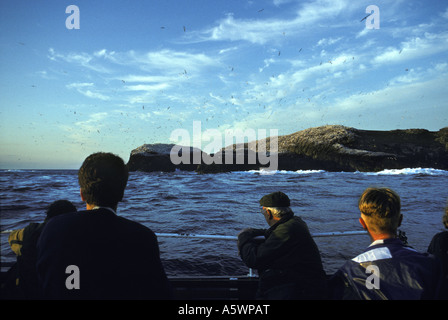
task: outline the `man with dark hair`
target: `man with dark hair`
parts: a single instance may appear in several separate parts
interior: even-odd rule
[[[81,197],[86,203],[86,210],[52,219],[44,229],[38,244],[38,272],[44,297],[54,299],[171,299],[171,291],[160,257],[159,248],[156,236],[150,229],[136,222],[120,217],[116,213],[118,202],[122,201],[128,178],[128,170],[122,159],[110,153],[95,153],[86,158],[78,173]]]
[[[248,267],[258,269],[259,279],[259,286],[257,294],[258,299],[276,300],[305,299],[325,299],[325,273],[322,266],[321,257],[317,246],[312,238],[306,223],[299,217],[295,216],[290,207],[290,200],[287,195],[281,192],[274,192],[261,198],[260,203],[263,215],[270,229],[245,229],[238,236],[238,247],[241,258]],[[264,241],[257,240],[257,236],[264,236]]]
[[[359,220],[363,228],[368,232],[373,243],[361,254],[344,264],[328,282],[332,299],[365,300],[382,300],[438,299],[442,288],[443,276],[439,262],[427,254],[420,253],[410,247],[406,247],[397,236],[397,230],[404,218],[400,211],[401,207],[400,197],[393,190],[386,188],[369,188],[364,191],[359,200],[358,205],[361,214]]]
[[[31,223],[23,229],[15,230],[9,234],[8,241],[12,249],[17,256],[17,264],[14,265],[9,272],[14,275],[14,287],[9,289],[14,298],[25,299],[35,299],[40,297],[38,287],[38,279],[36,269],[37,250],[36,246],[41,233],[44,227],[49,220],[59,215],[77,211],[76,207],[69,200],[58,200],[51,203],[46,212],[46,217],[42,223]]]
[[[122,200],[128,179],[128,170],[122,159],[110,153],[96,153],[86,158],[78,173],[78,179],[81,191],[81,199],[87,203],[87,209],[92,209],[96,206],[102,206],[111,208],[116,210],[117,204]]]

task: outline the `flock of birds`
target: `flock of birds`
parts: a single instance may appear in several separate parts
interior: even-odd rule
[[[175,111],[170,111],[171,106],[165,107],[158,107],[160,108],[153,111],[165,112],[166,113],[171,112],[172,114],[169,120],[176,120],[176,115]],[[78,111],[74,110],[68,110],[77,117],[76,121],[80,121],[78,117],[82,117],[84,115]],[[124,129],[124,124],[120,124],[120,129],[125,133],[129,133],[132,129],[131,125]],[[213,119],[215,115],[211,115],[205,119],[207,121]],[[185,68],[180,74],[187,76],[187,71]],[[267,114],[267,120],[275,113],[271,111],[270,114]],[[359,20],[361,22],[368,18],[370,14]],[[182,26],[183,32],[187,32],[187,26]],[[234,66],[230,66],[229,68],[231,72],[235,71]],[[125,113],[121,112],[121,116],[129,116],[129,113]],[[163,125],[159,124],[155,129],[161,129]],[[282,52],[278,49],[277,56],[281,56]],[[262,13],[265,8],[257,10],[258,13]],[[100,134],[103,132],[96,128],[96,133]],[[18,42],[18,45],[25,46],[25,43],[21,42]],[[311,102],[312,97],[308,97],[306,101]],[[30,86],[33,88],[37,88],[37,85],[33,84]],[[181,126],[181,121],[177,118],[177,123]],[[159,27],[163,30],[168,28],[164,26]],[[141,109],[145,111],[145,105],[142,105]],[[285,102],[282,97],[278,102]],[[329,65],[334,63],[330,60],[328,60]],[[303,48],[299,48],[298,52],[302,52]],[[123,84],[127,84],[125,80],[121,80]],[[233,94],[230,100],[231,101],[234,99]],[[266,105],[264,105],[262,109],[266,109]],[[239,108],[235,108],[235,112],[237,112]],[[404,71],[409,71],[408,67]],[[398,52],[401,54],[403,49]],[[324,64],[321,60],[320,65]],[[41,116],[44,114],[40,113],[38,114]],[[352,60],[356,59],[352,56]],[[259,105],[261,108],[261,103]],[[107,132],[104,134],[108,134]]]

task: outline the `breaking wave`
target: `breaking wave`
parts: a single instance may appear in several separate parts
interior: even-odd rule
[[[358,171],[354,172],[346,172],[348,173],[370,175],[417,175],[448,176],[448,171],[439,169],[429,168],[405,168],[401,169],[387,169],[377,172],[362,172]],[[305,175],[326,173],[328,171],[322,170],[302,170],[292,171],[282,170],[272,171],[260,168],[262,169],[258,170],[240,171],[234,173],[241,174],[258,174],[262,175],[283,174],[294,174]]]

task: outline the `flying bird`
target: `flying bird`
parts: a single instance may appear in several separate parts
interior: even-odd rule
[[[365,20],[365,19],[371,15],[372,15],[372,13],[366,16],[361,20],[359,21],[361,22]]]

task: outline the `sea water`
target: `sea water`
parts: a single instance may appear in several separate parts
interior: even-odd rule
[[[201,234],[235,236],[245,227],[264,228],[268,227],[260,211],[259,200],[263,195],[276,191],[282,191],[290,197],[292,210],[305,221],[312,233],[351,231],[361,231],[357,201],[364,189],[371,186],[390,187],[401,196],[404,219],[400,229],[407,234],[409,245],[420,251],[426,251],[433,235],[443,230],[442,217],[448,198],[448,171],[425,168],[413,168],[398,170],[386,170],[376,173],[309,171],[280,171],[275,174],[266,174],[262,171],[237,172],[213,174],[198,174],[194,172],[153,173],[131,172],[124,199],[119,205],[118,214],[147,226],[156,233],[189,234]],[[80,198],[76,170],[0,170],[0,223],[2,231],[23,228],[31,222],[41,222],[45,217],[45,209],[52,202],[59,199],[71,200],[81,211],[85,207]],[[158,237],[161,258],[168,276],[225,276],[246,275],[250,270],[241,262],[235,240],[218,240],[214,239]],[[371,243],[367,235],[337,237],[315,237],[327,273],[331,274],[347,260],[357,255]],[[1,259],[3,271],[16,260],[7,242],[8,233],[1,233]]]

